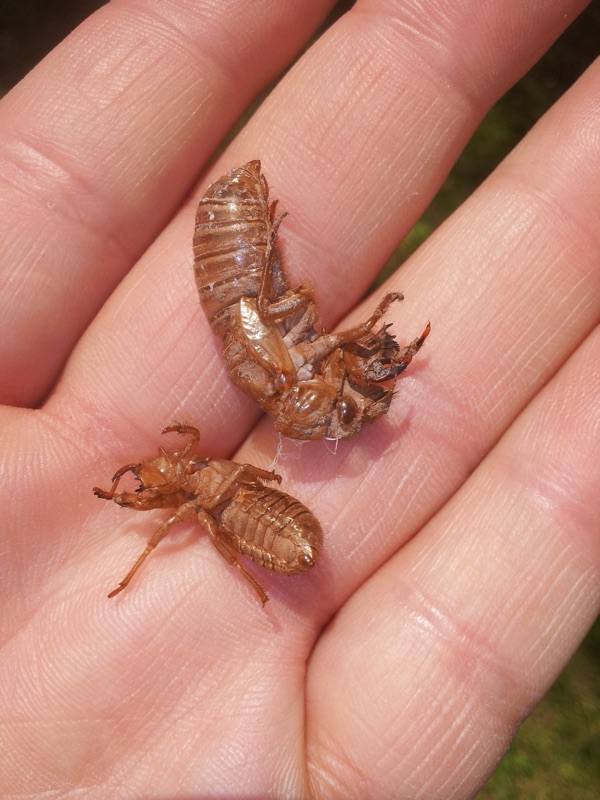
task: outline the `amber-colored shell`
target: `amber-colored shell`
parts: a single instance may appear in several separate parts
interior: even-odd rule
[[[116,472],[110,491],[94,488],[96,496],[133,509],[175,508],[175,512],[154,534],[128,574],[108,596],[113,597],[125,588],[146,558],[169,531],[174,523],[185,520],[197,520],[206,530],[211,540],[222,556],[248,580],[264,605],[268,598],[263,588],[238,560],[236,553],[241,553],[260,565],[283,575],[294,575],[312,568],[318,558],[323,542],[322,529],[316,517],[299,501],[278,489],[265,486],[266,482],[281,481],[280,476],[253,466],[219,459],[199,458],[193,454],[199,438],[199,431],[191,425],[175,424],[164,429],[163,433],[173,432],[189,436],[188,444],[180,451],[168,452],[160,448],[158,457],[123,467]],[[140,483],[136,491],[117,493],[117,486],[124,475],[131,471]]]
[[[259,161],[252,161],[244,166],[233,170],[210,186],[198,205],[194,239],[194,258],[196,283],[203,309],[216,334],[222,338],[230,320],[230,313],[242,297],[257,297],[267,261],[267,255],[273,227],[268,202],[268,187],[265,177],[261,174]]]
[[[269,203],[269,189],[259,161],[253,160],[220,178],[208,188],[198,207],[194,239],[195,276],[201,304],[214,332],[223,340],[223,355],[231,380],[272,417],[279,432],[298,439],[353,438],[365,422],[372,422],[387,412],[394,393],[394,382],[429,336],[429,328],[401,350],[385,324],[378,332],[373,329],[392,302],[403,299],[400,293],[388,293],[365,323],[345,332],[318,335],[315,329],[317,310],[313,291],[302,286],[290,290],[283,272],[277,240],[278,228],[285,214],[276,214],[276,202]]]

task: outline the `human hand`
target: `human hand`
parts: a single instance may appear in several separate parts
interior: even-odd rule
[[[169,535],[118,599],[106,599],[163,518],[118,509],[92,496],[120,465],[155,454],[161,429],[175,419],[199,425],[203,452],[268,468],[279,444],[270,419],[253,429],[258,410],[228,382],[219,347],[197,305],[191,247],[195,205],[205,185],[233,166],[260,157],[274,194],[289,213],[280,237],[290,283],[314,286],[328,329],[354,307],[393,248],[420,215],[487,107],[521,75],[585,3],[446,4],[426,3],[414,17],[403,3],[358,3],[302,57],[188,198],[187,193],[229,127],[252,98],[294,57],[329,8],[325,3],[113,3],[101,9],[1,102],[2,350],[2,474],[2,645],[0,790],[4,796],[47,793],[104,797],[469,797],[484,782],[522,721],[568,659],[598,612],[600,555],[598,542],[599,316],[597,223],[600,200],[597,103],[600,69],[594,65],[478,191],[381,290],[403,290],[406,300],[388,314],[401,345],[432,321],[432,334],[399,385],[389,415],[331,453],[325,443],[283,444],[281,487],[313,509],[325,531],[325,548],[313,572],[291,579],[250,568],[272,596],[264,611],[247,584],[191,525]],[[378,298],[371,298],[344,320],[344,327],[364,319]]]

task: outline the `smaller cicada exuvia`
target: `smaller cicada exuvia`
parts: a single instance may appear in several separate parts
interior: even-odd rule
[[[175,424],[164,429],[163,433],[173,432],[190,436],[187,443],[180,451],[168,452],[161,447],[157,457],[121,467],[114,476],[109,492],[95,487],[93,491],[97,496],[137,510],[171,508],[175,511],[150,538],[145,549],[126,576],[108,596],[113,597],[126,587],[143,562],[177,522],[193,520],[200,522],[221,555],[244,576],[256,592],[264,606],[268,597],[261,585],[240,562],[238,557],[241,553],[263,567],[285,575],[293,575],[309,570],[315,564],[323,543],[322,529],[314,514],[295,498],[266,484],[282,482],[279,475],[248,464],[240,464],[225,460],[199,457],[194,453],[199,437],[198,429],[190,425]],[[117,493],[117,486],[127,471],[132,473],[140,484],[134,491]]]

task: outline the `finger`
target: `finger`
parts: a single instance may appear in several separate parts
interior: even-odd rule
[[[284,254],[293,285],[300,283],[315,287],[326,326],[340,319],[357,299],[362,296],[399,241],[406,235],[428,204],[486,111],[533,63],[587,3],[570,1],[542,6],[511,1],[488,5],[483,19],[480,3],[421,3],[416,12],[410,3],[359,0],[348,14],[326,32],[277,87],[226,152],[226,167],[260,156],[272,190],[288,214],[281,229]]]
[[[291,213],[280,234],[291,285],[304,281],[316,286],[325,324],[329,325],[351,305],[433,191],[486,106],[559,30],[576,6],[572,2],[539,17],[531,5],[509,4],[504,11],[524,23],[511,28],[514,38],[499,35],[508,24],[504,15],[492,14],[490,21],[496,28],[474,30],[466,51],[462,32],[471,11],[461,6],[443,46],[457,60],[438,65],[436,82],[424,67],[431,52],[428,38],[419,39],[424,51],[414,59],[412,30],[381,10],[370,18],[369,37],[362,34],[365,19],[359,3],[317,47],[312,47],[261,108],[226,157],[236,163],[266,151],[265,168],[273,193]],[[120,414],[126,430],[147,424],[147,437],[173,417],[194,419],[211,432],[221,430],[232,445],[231,431],[247,431],[257,417],[228,382],[218,346],[198,308],[190,270],[192,217],[191,209],[177,218],[99,317],[78,358],[70,366],[62,388],[71,398],[85,395],[84,411],[108,419]],[[327,137],[326,160],[336,165],[337,180],[322,172],[320,161],[309,157],[301,168],[293,155],[278,160],[269,156],[272,144],[281,155],[284,139],[291,153],[306,153],[306,143],[315,139],[317,114],[326,120],[335,115],[333,106],[343,109],[343,118],[352,129],[352,148],[337,147],[338,136]],[[431,311],[413,290],[407,325],[412,337],[420,333]],[[441,66],[463,76],[468,103],[458,91],[450,97]],[[473,76],[489,52],[493,61],[485,61],[486,71],[497,79],[479,83],[477,103],[473,101]],[[333,104],[320,76],[330,60],[329,83],[340,87]],[[349,81],[347,64],[364,49],[364,62]],[[305,123],[295,110],[298,102],[311,110]],[[404,67],[415,60],[421,68],[406,75]],[[424,185],[417,197],[405,187]],[[398,118],[405,120],[406,134],[399,134]],[[383,105],[377,99],[380,91],[385,99]],[[382,50],[381,40],[392,43]]]
[[[594,294],[591,289],[594,278],[595,248],[593,240],[581,236],[581,229],[568,217],[568,225],[564,228],[557,227],[557,221],[564,218],[564,204],[569,203],[572,211],[575,198],[574,185],[580,188],[576,219],[591,219],[597,196],[594,191],[597,181],[593,144],[593,105],[590,101],[597,93],[597,69],[591,71],[538,127],[515,155],[515,165],[507,162],[458,217],[456,221],[441,230],[423,257],[450,270],[450,274],[458,273],[455,280],[448,282],[450,297],[442,299],[450,314],[456,304],[457,326],[448,324],[441,347],[432,349],[429,361],[413,379],[407,380],[402,389],[406,404],[399,411],[397,421],[392,417],[385,429],[380,426],[370,429],[362,442],[353,442],[352,447],[339,449],[337,455],[324,460],[321,450],[315,457],[313,445],[308,445],[302,450],[299,469],[286,463],[288,481],[283,486],[290,491],[292,484],[299,488],[292,491],[317,512],[326,532],[326,545],[321,562],[312,573],[302,576],[302,581],[266,575],[263,582],[271,596],[271,605],[268,610],[285,628],[283,638],[269,634],[267,626],[263,626],[260,606],[256,603],[256,628],[250,630],[244,625],[245,645],[250,648],[254,637],[261,643],[260,662],[274,664],[283,653],[282,640],[293,639],[294,658],[299,658],[311,640],[308,630],[312,627],[315,633],[356,587],[369,575],[438,508],[438,504],[448,498],[500,436],[502,426],[506,427],[528,400],[527,392],[536,392],[551,372],[558,368],[558,362],[543,356],[517,363],[511,368],[512,359],[504,359],[501,382],[497,377],[488,384],[486,377],[490,368],[504,351],[504,344],[512,354],[523,337],[523,330],[512,331],[523,311],[507,321],[502,314],[490,312],[497,306],[503,311],[511,308],[507,299],[513,299],[516,264],[520,275],[536,274],[535,266],[541,261],[545,270],[549,263],[555,267],[551,274],[542,271],[543,282],[528,289],[523,302],[530,301],[549,282],[555,289],[548,289],[547,301],[553,314],[553,334],[547,336],[548,342],[558,341],[558,360],[562,363],[573,340],[572,320],[582,318],[583,328],[577,329],[577,336],[584,336],[593,312],[586,304]],[[209,560],[191,561],[185,553],[171,553],[160,562],[154,562],[142,585],[138,584],[136,590],[145,600],[138,601],[145,607],[152,604],[152,590],[148,581],[160,580],[163,601],[168,607],[178,595],[177,586],[183,574],[186,585],[193,586],[194,597],[186,596],[185,613],[189,614],[196,604],[203,609],[209,608],[212,597],[219,596],[219,609],[229,608],[235,620],[235,610],[244,600],[243,592],[248,590],[248,601],[257,603],[246,586],[233,583],[227,565]],[[477,229],[476,219],[485,218],[485,210],[496,203],[507,206],[506,198],[498,194],[501,189],[510,196],[530,178],[534,188],[523,202],[533,215],[543,221],[539,234],[518,224],[523,216],[519,215],[512,226],[489,227],[496,238],[490,235],[486,226],[478,250],[473,244],[465,257],[455,243],[466,241],[466,233]],[[323,736],[314,739],[315,749],[323,753],[320,761],[315,755],[315,772],[324,775],[343,786],[346,779],[341,767],[336,770],[335,758],[341,764],[347,744],[333,738],[336,713],[347,699],[340,689],[332,695],[330,684],[323,690],[335,698],[335,704],[324,704],[315,687],[313,696],[309,693],[309,708],[323,704],[324,718],[315,718],[315,725],[324,723]],[[398,750],[386,728],[390,720],[382,714],[380,745],[366,746],[347,718],[342,719],[342,728],[346,728],[356,737],[354,746],[359,749],[362,744],[371,761],[355,762],[371,768],[378,758],[383,761],[382,749],[390,745],[390,770],[398,780],[404,779],[410,790],[409,780],[396,769]],[[494,563],[489,551],[480,555],[474,567],[470,567],[468,544],[483,538],[475,526],[482,512],[471,523],[468,517],[459,517],[458,529],[472,534],[457,555],[455,563],[471,577],[481,571],[481,563],[486,563],[489,569]],[[480,317],[489,324],[482,347],[470,346],[474,354],[466,360],[464,342],[473,313],[477,330],[482,327]],[[502,746],[495,741],[496,750],[476,753],[481,759],[462,779],[479,781]],[[577,292],[565,299],[565,292],[556,290],[556,282],[565,270],[568,275],[576,264],[578,271]],[[558,164],[543,192],[538,182],[543,175],[542,165],[556,149],[564,162],[563,174]],[[315,682],[319,684],[322,676],[336,653],[343,652],[344,641],[336,638],[325,652],[322,671],[316,663]],[[150,625],[160,646],[166,648],[171,640],[163,619]],[[416,566],[426,565],[425,555],[434,558],[433,570],[443,571],[444,559],[436,559],[437,550],[430,544]],[[538,330],[537,325],[544,321],[541,298],[533,321],[527,316],[520,324],[527,324],[526,330]],[[585,376],[596,362],[597,353],[595,348],[574,371]],[[145,722],[149,712],[133,701],[129,705],[132,720]],[[504,296],[500,290],[503,281],[489,279],[482,266],[493,253],[491,277],[506,276],[507,285]],[[373,601],[367,594],[367,608],[371,619],[377,621],[377,603],[382,597],[378,593]],[[549,460],[543,442],[536,454],[532,471]],[[445,242],[450,255],[443,259],[435,250],[437,238],[447,236]],[[569,120],[576,120],[585,146],[573,141]],[[590,427],[582,430],[583,438],[591,441],[598,417],[588,416]],[[457,412],[465,409],[465,400],[462,406],[457,401],[465,396],[469,401],[468,411],[474,414],[482,405],[481,419]],[[466,297],[461,278],[468,279],[466,284],[477,288],[472,297]],[[531,157],[534,152],[540,160],[539,173],[531,168]],[[592,384],[583,400],[588,404],[598,388]],[[575,413],[585,418],[586,411],[583,404],[574,403]],[[215,719],[217,714],[216,702],[210,705],[209,719]],[[422,680],[422,671],[418,664],[412,675],[415,680]],[[268,682],[262,671],[257,680],[263,690]],[[497,409],[510,401],[513,405],[510,413]],[[562,439],[557,442],[555,455],[565,451]],[[360,649],[358,629],[355,638],[351,640],[356,651]],[[577,240],[577,247],[572,250],[565,246],[565,241]],[[272,697],[278,706],[282,701],[282,696],[273,690]],[[512,561],[501,576],[505,582],[513,566]],[[508,537],[501,525],[498,536],[501,543]],[[478,588],[461,584],[463,595]],[[505,174],[512,174],[514,183],[511,192]],[[589,465],[589,455],[583,458],[581,469],[586,470]],[[444,351],[444,360],[441,366],[438,361],[438,348]],[[368,722],[357,713],[357,717],[364,731]],[[528,445],[518,428],[515,439]],[[598,478],[592,470],[588,475],[592,486]],[[465,598],[460,596],[451,607],[460,607]],[[382,675],[375,674],[379,682],[373,681],[371,685],[381,687]],[[474,278],[478,277],[485,283],[481,292]],[[363,667],[357,654],[351,666]],[[366,668],[356,673],[371,680]],[[402,660],[394,663],[408,663],[408,655],[402,651]],[[389,613],[393,621],[397,615],[397,605]],[[246,685],[248,675],[245,671],[239,685]],[[450,553],[441,548],[441,555],[450,561]],[[541,211],[532,204],[538,194]],[[422,753],[418,752],[410,763],[418,763]],[[398,736],[398,727],[390,728],[390,735]],[[572,385],[576,380],[568,373],[567,384]],[[506,504],[510,508],[517,504],[510,497]],[[361,593],[357,593],[356,603],[361,609]],[[443,591],[434,584],[435,598]],[[441,769],[435,774],[441,782],[444,778]],[[576,454],[579,448],[576,438],[572,436]],[[568,457],[565,472],[569,474],[571,465]],[[536,699],[531,694],[525,701],[530,704]],[[480,337],[473,337],[474,344],[481,345]],[[427,684],[430,693],[440,689]],[[352,684],[358,705],[357,685]],[[175,714],[179,700],[175,700],[172,707]],[[506,725],[503,736],[513,723],[514,719]],[[477,640],[474,645],[475,655],[479,655]],[[500,696],[505,686],[498,681]],[[427,698],[420,694],[421,708]],[[453,571],[446,581],[456,580]],[[491,581],[490,573],[483,572],[485,579]],[[410,642],[415,649],[416,632]],[[567,323],[559,324],[564,312]],[[436,374],[441,368],[444,382]],[[263,763],[272,765],[271,755]],[[398,714],[399,701],[392,706]],[[579,625],[578,635],[582,634],[584,625]],[[516,699],[523,703],[523,691]],[[549,208],[556,217],[547,217]],[[405,550],[409,555],[412,551],[410,544]],[[343,619],[346,612],[341,611],[338,619]],[[379,634],[380,628],[373,622],[375,631]],[[406,737],[401,744],[409,748]],[[523,369],[527,374],[527,380],[523,381]],[[408,702],[408,693],[400,700]],[[207,754],[206,759],[215,758],[214,754]],[[353,601],[348,604],[349,610],[355,606]],[[491,524],[486,517],[485,524],[491,528]],[[492,586],[491,594],[499,594]],[[325,647],[330,634],[324,637]],[[484,480],[486,490],[490,480]],[[420,730],[415,730],[417,742]],[[431,750],[431,738],[426,744]],[[502,618],[506,620],[509,616],[508,611]],[[123,733],[130,736],[131,728]],[[494,188],[496,176],[500,180]],[[421,540],[417,536],[414,547]],[[559,590],[564,591],[564,585],[559,585]],[[585,505],[583,496],[579,505]],[[585,379],[581,386],[589,385]],[[251,605],[246,612],[252,614]],[[505,341],[498,340],[500,333]],[[449,755],[445,764],[452,760]],[[356,755],[352,752],[349,761]]]
[[[449,498],[526,404],[560,366],[598,320],[598,274],[593,222],[598,208],[599,165],[594,145],[597,122],[592,98],[597,95],[600,70],[596,65],[586,74],[452,221],[442,228],[406,269],[406,280],[416,287],[421,274],[432,284],[417,287],[431,298],[434,327],[421,368],[413,364],[412,377],[403,379],[391,413],[349,446],[328,455],[321,445],[306,445],[297,461],[289,459],[281,464],[285,489],[314,509],[328,535],[321,565],[293,593],[306,610],[311,602],[324,620]],[[166,404],[153,411],[151,391],[146,395],[145,379],[139,382],[145,394],[129,398],[125,413],[115,404],[113,425],[122,444],[133,429],[141,440],[152,413],[159,417],[147,431],[148,442],[165,419],[168,402],[174,404],[189,375],[177,387],[174,355],[182,349],[175,333],[171,335],[173,383],[162,384]],[[206,431],[207,452],[231,441],[234,416],[226,405],[210,406],[202,417],[203,396],[198,399],[198,412],[184,415]],[[276,446],[271,434],[260,433],[237,458],[264,467]],[[91,388],[84,401],[94,403],[94,392],[102,393],[102,360],[86,365]],[[102,420],[104,459],[112,446],[107,417]],[[275,579],[266,578],[267,588],[287,593]],[[128,463],[140,450],[123,451],[123,463]],[[159,386],[148,373],[144,377],[159,396]],[[80,392],[88,386],[88,379],[73,382]],[[127,379],[127,362],[114,373]],[[435,320],[440,319],[441,331],[436,345]],[[155,346],[160,348],[164,329],[156,335]],[[187,369],[201,371],[191,357]],[[152,363],[152,357],[143,352],[139,358]],[[165,263],[159,253],[155,264]]]
[[[594,99],[600,90],[600,65],[594,65],[467,202],[404,267],[401,285],[396,275],[388,288],[402,288],[422,310],[421,317],[432,321],[432,334],[404,377],[400,378],[390,412],[350,443],[343,443],[329,454],[319,442],[306,444],[296,459],[289,445],[279,466],[286,487],[292,481],[308,488],[300,497],[315,508],[329,536],[324,557],[332,614],[352,591],[406,541],[449,499],[516,417],[600,321],[600,277],[596,221],[600,208],[600,160],[597,153],[598,119]],[[235,458],[251,461],[276,449],[276,436],[268,423],[252,438],[253,448],[243,449]],[[419,331],[419,319],[408,307],[389,311],[399,337],[405,341]],[[319,609],[327,613],[321,596]]]
[[[174,747],[192,748],[195,754],[201,753],[187,775],[191,784],[194,770],[204,779],[215,772],[230,791],[243,774],[245,791],[250,780],[248,769],[239,770],[239,755],[247,756],[249,730],[259,730],[259,737],[253,740],[254,765],[264,766],[278,776],[280,783],[258,784],[253,771],[251,783],[262,791],[263,786],[301,785],[283,782],[292,773],[289,760],[282,766],[280,745],[282,741],[292,742],[290,716],[295,724],[302,719],[303,705],[301,701],[298,664],[303,664],[312,640],[304,628],[299,636],[298,627],[321,616],[312,612],[309,603],[303,604],[303,600],[320,602],[319,588],[333,584],[353,569],[356,562],[379,547],[377,558],[383,554],[381,543],[389,532],[389,517],[385,523],[388,527],[374,533],[373,506],[369,505],[368,524],[359,529],[358,519],[349,515],[329,533],[328,547],[344,558],[338,571],[331,570],[324,564],[325,570],[313,576],[302,576],[302,587],[310,586],[303,596],[299,581],[290,579],[286,588],[277,588],[278,599],[291,598],[289,606],[284,601],[272,606],[284,614],[291,608],[294,624],[274,629],[260,623],[262,611],[257,603],[255,618],[248,605],[248,615],[239,613],[243,600],[236,586],[231,590],[231,579],[225,564],[222,571],[202,567],[202,557],[192,560],[177,552],[171,552],[160,564],[155,561],[152,568],[155,575],[165,578],[160,596],[150,592],[129,606],[122,606],[123,626],[115,633],[114,617],[107,610],[100,625],[97,618],[81,614],[81,593],[90,599],[93,589],[91,577],[97,577],[98,563],[97,551],[99,531],[92,531],[89,525],[85,533],[90,533],[88,551],[82,556],[85,546],[81,541],[81,530],[74,531],[73,511],[68,512],[65,505],[59,522],[63,524],[65,536],[61,552],[55,556],[55,564],[63,554],[64,563],[72,553],[72,564],[64,564],[64,574],[47,578],[51,590],[62,596],[57,587],[68,585],[73,593],[68,604],[60,602],[59,619],[63,620],[66,604],[70,618],[74,621],[72,637],[59,652],[55,636],[47,633],[54,630],[46,618],[38,617],[30,627],[36,633],[43,632],[57,668],[54,673],[58,678],[50,709],[53,718],[65,719],[65,704],[72,697],[81,698],[84,692],[73,691],[73,680],[77,679],[77,689],[95,690],[91,706],[97,725],[86,727],[91,750],[79,749],[72,760],[78,775],[93,778],[95,785],[100,785],[103,777],[115,775],[113,752],[103,765],[94,764],[89,752],[96,752],[99,736],[106,736],[112,744],[116,723],[120,722],[118,734],[120,744],[128,740],[134,745],[148,745],[143,749],[152,749],[154,763],[161,767],[138,766],[139,762],[119,763],[140,785],[166,786],[170,777],[174,779],[176,770],[164,770],[163,766]],[[395,494],[393,499],[402,501],[401,509],[410,514],[430,513],[431,505],[419,507],[419,503],[425,499],[423,492],[416,498],[408,491],[415,487],[415,479],[422,488],[428,475],[427,467],[418,450],[410,445],[408,456],[418,455],[413,469],[409,460],[400,465],[408,468],[404,472],[385,475],[387,482],[381,480],[382,472],[374,472],[366,489],[373,489],[377,478],[379,495],[374,496],[365,491],[362,497],[369,497],[369,502],[383,505],[387,490]],[[25,685],[20,683],[18,695],[24,724],[18,729],[22,747],[28,746],[28,752],[45,757],[43,762],[63,766],[64,761],[56,758],[56,753],[49,751],[53,743],[47,736],[47,726],[40,724],[39,713],[40,701],[48,702],[42,681],[32,687],[30,681]],[[369,464],[373,464],[383,437],[376,434],[380,426],[369,430],[368,441],[374,443],[371,451],[356,450],[357,443],[345,453],[356,453],[355,457],[336,462],[335,475],[342,484],[351,483],[355,473],[365,474],[365,455]],[[136,382],[145,372],[134,370],[133,380],[128,384],[129,394],[115,391],[109,398],[119,397],[135,409],[135,390],[141,386],[144,403],[140,416],[148,410],[145,384]],[[62,667],[78,663],[72,654],[83,650],[96,653],[96,669],[74,675]],[[444,459],[431,462],[435,466],[449,462],[448,450],[452,445],[459,451],[461,428],[449,432],[443,426],[443,418],[431,430],[450,440],[445,444]],[[75,736],[81,741],[81,704],[77,703],[78,719],[63,726],[63,736],[58,743],[64,753]],[[159,716],[156,706],[147,704],[147,692],[139,691],[140,687],[162,688],[166,680],[169,690],[155,693],[161,704]],[[64,482],[64,476],[56,475],[56,482],[62,505],[72,496],[73,488]],[[35,554],[37,560],[29,572],[37,574],[36,584],[39,588],[40,565],[48,550],[43,540]],[[21,678],[24,671],[32,672],[29,661],[19,662],[16,653],[10,665]],[[86,432],[86,441],[96,441],[109,430],[106,425],[98,432],[91,427]],[[228,748],[223,748],[209,735],[217,723]],[[462,393],[476,388],[472,379],[466,388],[453,383],[453,397],[462,397]],[[59,412],[53,420],[67,418],[67,407],[56,404],[53,410]],[[280,694],[272,686],[274,675],[283,680],[285,691]],[[93,396],[85,394],[81,406],[71,402],[70,409],[85,410],[84,405],[88,400],[97,401]],[[323,493],[323,512],[332,515],[336,508],[328,505],[329,498]],[[451,364],[458,365],[464,357],[464,350],[455,350]],[[442,488],[446,493],[451,491],[453,474],[451,469]],[[115,554],[113,565],[103,564],[109,579],[112,566],[118,566],[120,554]],[[192,587],[184,603],[180,602],[182,585]],[[71,427],[67,427],[60,440],[61,447],[66,447]],[[152,362],[154,356],[142,350],[137,359]],[[103,366],[89,361],[88,376],[96,369],[102,372]],[[262,662],[258,675],[255,662],[247,656],[250,651]],[[270,714],[267,724],[265,711],[266,703],[277,718],[274,725]],[[312,458],[313,478],[324,479]],[[419,383],[409,383],[405,386],[415,393],[412,398],[416,399]],[[198,637],[198,609],[202,612],[202,637]],[[161,736],[161,725],[166,719],[170,736]],[[150,428],[153,420],[140,419],[136,424]],[[469,448],[471,455],[481,444],[476,438]],[[79,538],[79,549],[69,549],[76,534]],[[157,397],[164,386],[157,379],[154,384]],[[103,373],[112,380],[120,363],[112,365],[114,372]],[[413,401],[406,390],[404,411]],[[436,455],[430,444],[425,450],[426,457]],[[421,419],[413,415],[409,424],[418,426]],[[92,449],[86,455],[86,463],[98,453]],[[196,365],[188,362],[187,367],[193,377]],[[202,665],[202,680],[198,681],[198,663]],[[212,409],[207,415],[210,420],[218,420]],[[33,651],[39,657],[39,638],[35,637],[37,649]],[[402,510],[395,521],[402,527]],[[89,424],[94,417],[84,415],[84,422]],[[144,738],[149,725],[152,729],[152,736]],[[341,537],[349,533],[349,541],[343,544]],[[143,314],[149,314],[152,309],[140,307]],[[352,581],[345,586],[340,585],[342,596]],[[206,740],[212,742],[209,748],[200,746]],[[223,669],[223,664],[233,665],[230,671]],[[467,225],[464,230],[471,230],[475,220],[470,220],[471,229]],[[237,615],[231,616],[227,612],[237,609]],[[128,297],[125,292],[120,298],[124,303]],[[465,344],[456,336],[455,343]],[[480,375],[484,366],[478,362]],[[322,483],[324,493],[330,488]],[[118,705],[118,719],[113,715]],[[52,616],[49,622],[56,622],[56,616]],[[440,411],[440,404],[431,410]],[[183,663],[184,671],[176,670]],[[189,724],[180,725],[182,718]],[[300,741],[297,752],[302,753]],[[199,779],[193,783],[197,790]],[[186,388],[183,381],[178,388]],[[255,598],[250,598],[250,603],[256,603]],[[353,492],[353,500],[359,492]],[[97,680],[99,674],[105,680]],[[176,674],[176,680],[168,679]],[[166,315],[160,321],[170,318]],[[367,565],[372,568],[374,561]],[[187,563],[182,570],[177,569]],[[307,584],[305,578],[313,583]]]
[[[12,404],[35,404],[46,393],[79,336],[118,281],[178,207],[203,164],[252,98],[281,70],[321,20],[331,3],[319,0],[288,8],[272,0],[252,5],[234,0],[221,3],[161,3],[120,1],[105,5],[47,57],[0,105],[0,175],[4,176],[0,193],[0,234],[3,244],[0,283],[4,284],[0,358],[4,366],[0,400]]]
[[[432,797],[471,797],[495,766],[521,722],[548,689],[596,617],[600,608],[600,505],[598,501],[600,470],[597,449],[600,420],[599,391],[600,331],[599,327],[511,428],[460,491],[428,526],[355,595],[317,646],[308,673],[308,752],[316,785],[343,796],[413,796],[418,790]]]

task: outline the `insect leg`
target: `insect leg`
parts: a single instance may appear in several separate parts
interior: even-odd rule
[[[381,302],[378,304],[373,313],[366,322],[348,330],[332,335],[338,339],[338,345],[341,345],[359,340],[368,334],[379,320],[384,316],[390,305],[394,302],[404,300],[403,294],[396,292],[392,292],[385,295]]]
[[[222,555],[229,564],[239,570],[244,577],[252,586],[258,595],[264,608],[264,606],[269,598],[265,591],[252,575],[242,565],[238,560],[236,551],[232,546],[224,537],[216,521],[202,509],[198,514],[198,519],[201,525],[205,527],[209,534],[211,540],[220,554]]]
[[[165,434],[169,432],[175,432],[178,434],[183,435],[187,434],[190,435],[190,440],[182,451],[178,454],[181,459],[185,458],[188,454],[191,451],[195,448],[199,440],[200,436],[199,430],[195,426],[189,425],[184,425],[179,423],[175,423],[172,425],[164,428],[161,433]]]
[[[215,508],[225,501],[231,493],[231,488],[236,489],[239,482],[244,473],[249,473],[253,476],[265,480],[281,482],[281,476],[274,472],[266,471],[248,464],[236,464],[234,469],[223,480],[220,485],[219,491],[211,496],[209,500],[203,502],[204,506],[209,509]]]
[[[113,482],[111,488],[108,492],[97,487],[93,487],[93,493],[102,499],[106,499],[110,500],[114,499],[117,487],[124,474],[129,471],[134,471],[142,465],[138,463],[136,464],[129,464],[119,469],[112,478]]]
[[[278,266],[277,232],[282,220],[286,215],[286,211],[276,215],[277,200],[270,205],[266,222],[267,226],[267,238],[265,256],[265,261],[258,293],[258,305],[262,313],[267,308],[269,304],[277,295],[275,283],[275,272]]]
[[[278,474],[273,471],[269,471],[262,469],[250,464],[243,464],[244,470],[249,472],[255,476],[268,481],[275,481],[280,485],[282,481],[282,477]]]
[[[259,310],[263,319],[279,320],[291,315],[299,309],[303,308],[307,308],[315,305],[315,298],[313,292],[309,289],[305,287],[299,286],[292,292],[287,293],[278,300],[265,304],[261,307],[260,298],[258,304]]]
[[[177,512],[167,519],[153,535],[148,542],[146,547],[129,572],[116,588],[108,594],[109,599],[113,597],[124,589],[131,580],[141,565],[150,554],[168,533],[171,526],[176,523],[188,519],[194,519],[197,512],[197,504],[193,501],[180,507]]]
[[[377,322],[381,319],[393,302],[403,300],[402,293],[393,292],[386,294],[367,321],[346,331],[330,334],[324,334],[313,341],[304,342],[296,346],[295,350],[308,362],[314,363],[319,360],[325,358],[337,348],[358,341],[368,335]]]
[[[430,332],[431,328],[430,322],[428,323],[422,334],[401,350],[396,359],[406,361],[407,365],[411,361],[413,356],[416,354],[423,344]]]

